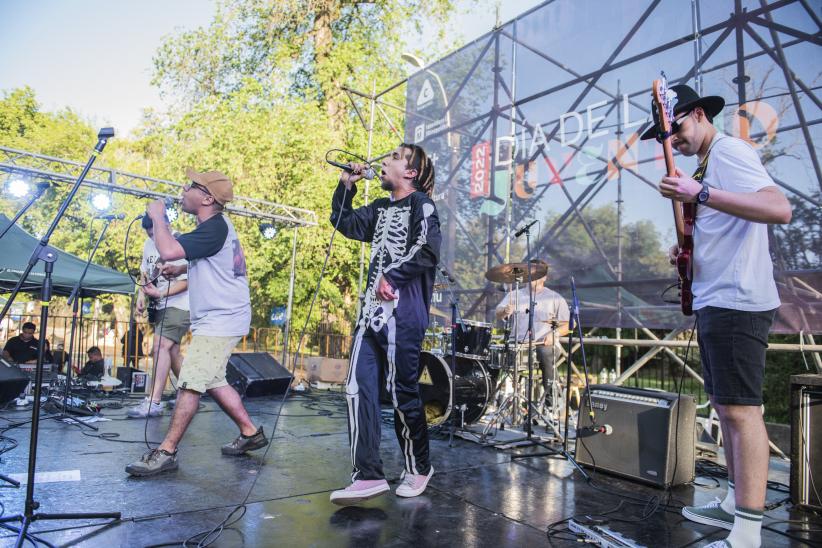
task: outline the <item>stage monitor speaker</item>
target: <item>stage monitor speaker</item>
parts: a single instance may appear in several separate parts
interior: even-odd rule
[[[794,505],[822,512],[822,375],[816,374],[791,375],[791,447],[790,492],[791,500]]]
[[[17,367],[8,363],[4,360],[0,360],[0,405],[4,405],[18,397],[26,388],[30,380],[28,375]]]
[[[696,406],[693,396],[643,389],[636,389],[606,384],[590,386],[591,400],[597,427],[605,427],[606,432],[596,432],[591,429],[592,421],[588,411],[587,392],[581,401],[575,453],[577,461],[583,465],[661,487],[674,486],[692,481],[695,476],[695,430]]]
[[[242,397],[254,397],[281,394],[286,391],[293,378],[289,371],[268,353],[259,352],[257,353],[235,353],[231,355],[227,366],[226,379],[237,391]]]

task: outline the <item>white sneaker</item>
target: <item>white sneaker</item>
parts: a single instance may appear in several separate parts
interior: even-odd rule
[[[414,497],[423,493],[426,488],[428,483],[434,472],[433,465],[427,475],[420,475],[410,474],[403,470],[402,483],[396,490],[396,495],[402,497]]]
[[[127,416],[130,418],[141,418],[161,416],[163,415],[163,403],[153,402],[153,401],[149,403],[149,399],[146,397],[140,405],[130,408],[127,412]]]
[[[343,506],[354,505],[364,501],[381,495],[391,489],[385,479],[379,480],[357,480],[345,489],[333,491],[330,497],[330,501],[335,504]]]

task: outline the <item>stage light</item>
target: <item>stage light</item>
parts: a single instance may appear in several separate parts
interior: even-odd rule
[[[273,239],[277,233],[277,229],[273,224],[269,223],[261,223],[259,226],[260,231],[264,239],[269,240]]]
[[[16,198],[21,198],[27,195],[30,191],[30,186],[28,182],[24,179],[20,178],[10,179],[6,184],[7,188],[7,192]]]
[[[103,193],[95,193],[91,199],[92,206],[98,211],[102,212],[108,210],[111,206],[111,199],[110,195]]]

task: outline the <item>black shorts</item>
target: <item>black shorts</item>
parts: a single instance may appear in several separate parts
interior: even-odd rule
[[[708,306],[696,311],[698,342],[701,355],[702,373],[705,384],[705,391],[715,403],[735,405],[762,405],[762,391],[768,335],[776,310],[757,312],[749,312]]]

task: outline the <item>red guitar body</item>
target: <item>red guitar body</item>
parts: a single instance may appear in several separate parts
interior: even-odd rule
[[[693,314],[692,304],[693,304],[692,284],[693,280],[693,251],[694,247],[693,234],[696,210],[696,204],[690,203],[682,203],[684,225],[683,240],[676,258],[676,266],[679,277],[680,303],[683,314],[689,316]]]

